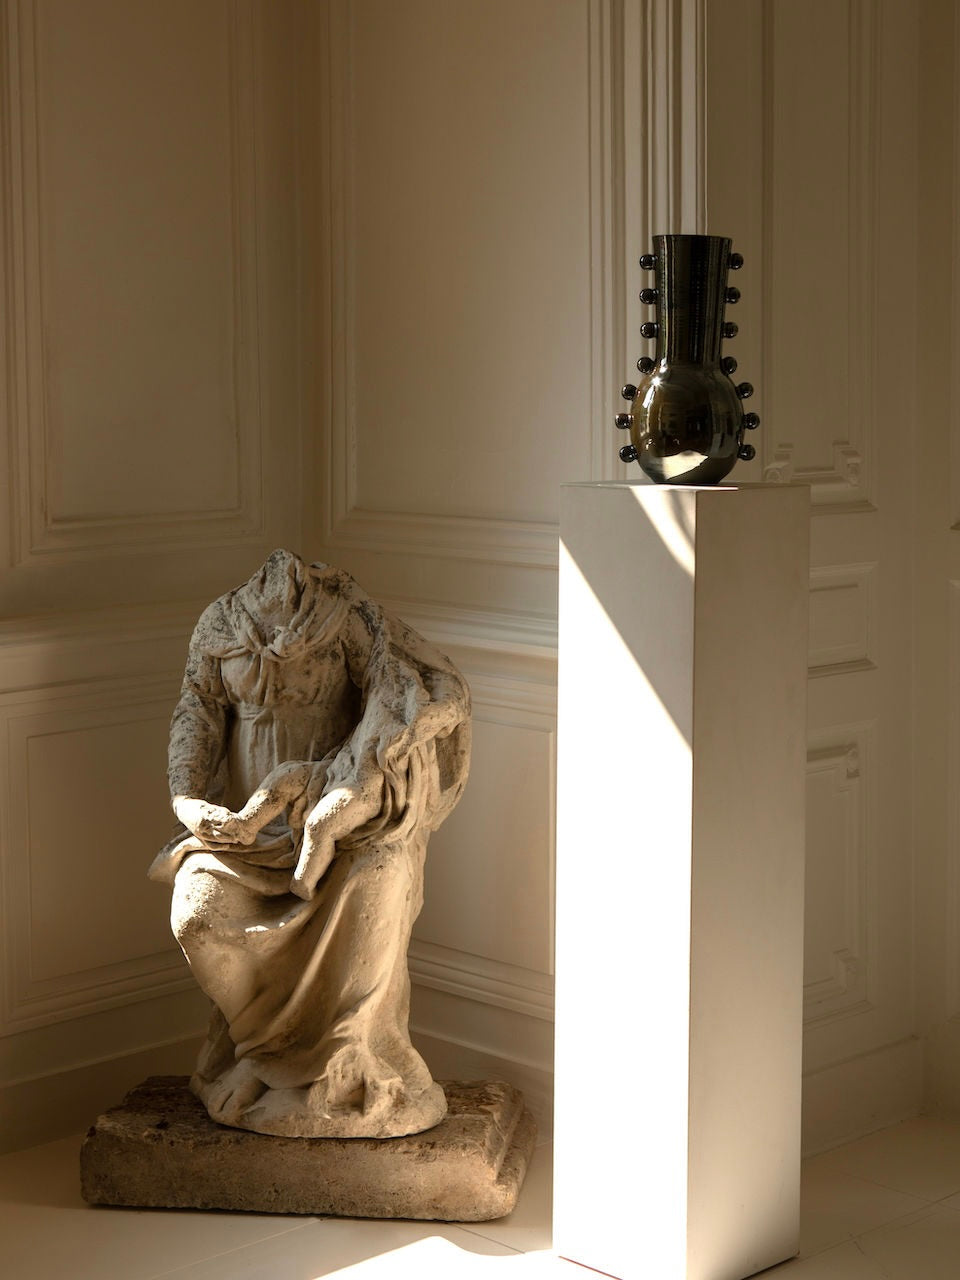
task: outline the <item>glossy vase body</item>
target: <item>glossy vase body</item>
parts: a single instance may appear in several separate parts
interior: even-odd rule
[[[692,235],[666,235],[654,237],[656,284],[656,351],[652,369],[638,380],[629,429],[639,465],[657,483],[716,484],[731,471],[743,446],[744,418],[740,393],[720,364],[731,242],[723,237]]]

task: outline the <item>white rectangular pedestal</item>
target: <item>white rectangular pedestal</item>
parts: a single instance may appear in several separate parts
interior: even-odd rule
[[[693,488],[628,484],[565,485],[561,507],[558,775],[555,1248],[561,1255],[624,1280],[739,1280],[795,1254],[798,1249],[806,685],[808,606],[808,489],[796,485]]]

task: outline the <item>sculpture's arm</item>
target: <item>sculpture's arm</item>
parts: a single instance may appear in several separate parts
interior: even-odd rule
[[[449,669],[449,663],[423,640],[348,580],[345,586],[351,608],[343,632],[343,649],[351,679],[362,690],[363,704],[359,722],[330,765],[324,793],[306,820],[300,857],[290,886],[294,894],[309,899],[336,853],[336,844],[383,814],[385,826],[395,828],[400,814],[407,811],[411,800],[407,763],[413,752],[434,739],[445,737],[462,721],[470,700],[461,680]]]
[[[318,883],[334,858],[337,841],[349,835],[379,814],[383,804],[384,778],[372,751],[368,759],[360,763],[350,780],[335,784],[323,796],[307,817],[298,861],[291,883],[291,892],[306,900],[312,898]]]
[[[222,759],[226,744],[228,705],[223,689],[217,660],[201,650],[195,638],[191,643],[179,700],[172,717],[168,754],[168,779],[174,813],[188,830],[206,842],[237,841],[236,818],[229,810],[210,802],[206,798]]]

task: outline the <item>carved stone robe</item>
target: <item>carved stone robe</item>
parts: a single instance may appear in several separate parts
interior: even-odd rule
[[[276,552],[248,583],[211,604],[198,621],[171,730],[169,760],[170,794],[203,798],[237,811],[275,765],[288,761],[313,761],[305,791],[248,846],[213,844],[183,832],[156,857],[150,876],[173,885],[172,925],[198,981],[215,1005],[210,1030],[191,1084],[214,1119],[227,1125],[289,1136],[395,1136],[431,1127],[446,1113],[443,1094],[409,1040],[407,951],[412,925],[421,907],[426,839],[455,805],[466,780],[469,757],[469,691],[451,662],[367,596],[346,573],[322,564],[307,565],[289,552]],[[289,892],[306,816],[324,793],[355,778],[372,760],[383,778],[381,812],[337,843],[335,857],[308,902]]]

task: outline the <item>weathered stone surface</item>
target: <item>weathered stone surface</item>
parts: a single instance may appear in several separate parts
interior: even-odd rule
[[[448,658],[377,603],[345,572],[277,549],[249,581],[210,604],[196,625],[171,726],[168,767],[172,804],[183,828],[153,861],[150,876],[172,887],[171,925],[195,977],[215,1008],[191,1084],[214,1121],[271,1136],[390,1139],[430,1129],[444,1117],[444,1096],[409,1037],[408,944],[423,898],[423,870],[428,838],[455,806],[466,782],[470,750],[470,695],[465,681]]]
[[[258,1134],[216,1124],[189,1089],[187,1077],[151,1077],[128,1095],[120,1106],[102,1115],[88,1133],[81,1152],[82,1194],[92,1204],[450,1221],[484,1221],[504,1216],[514,1208],[534,1147],[535,1125],[517,1089],[499,1082],[442,1082],[449,1108],[443,1121],[426,1133],[389,1139],[291,1138]]]

